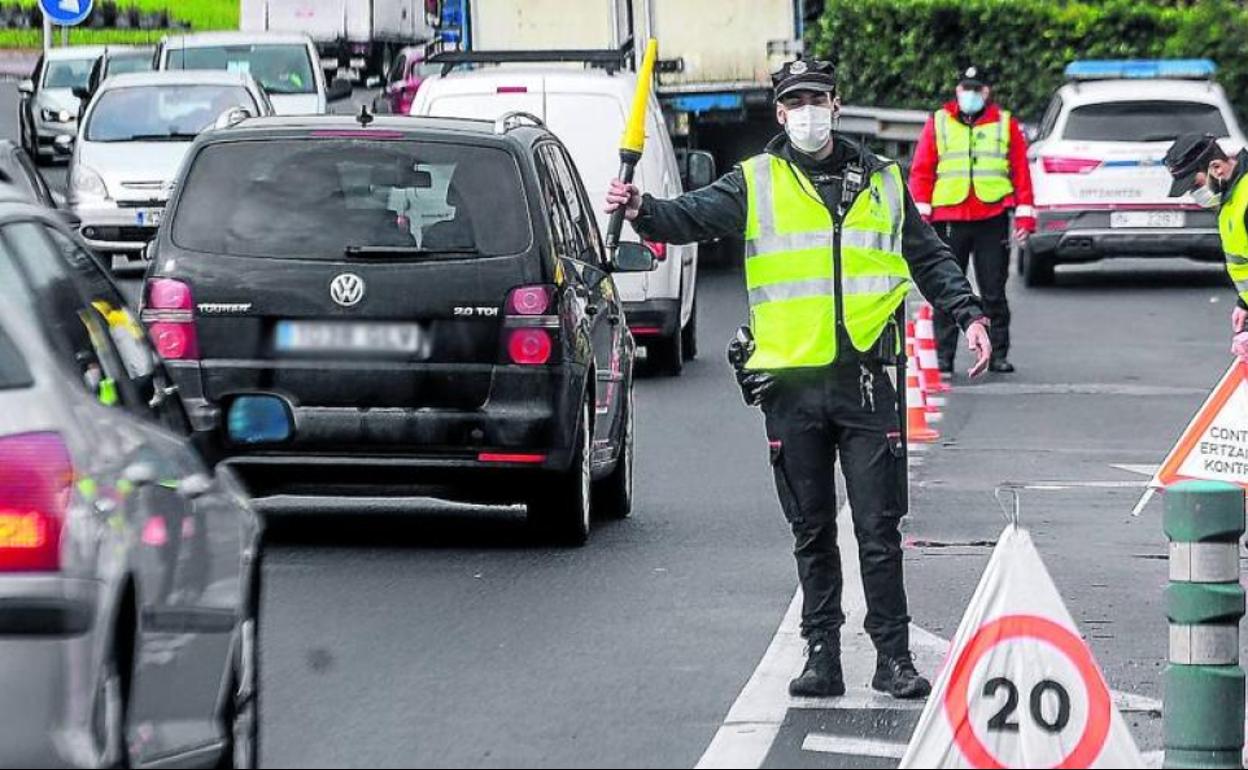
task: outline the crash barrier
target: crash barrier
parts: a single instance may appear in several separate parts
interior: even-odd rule
[[[1215,481],[1183,481],[1165,488],[1164,530],[1169,542],[1169,585],[1166,591],[1166,609],[1169,622],[1169,662],[1164,674],[1164,768],[1243,768],[1242,754],[1245,734],[1245,674],[1239,663],[1239,623],[1245,612],[1245,592],[1240,583],[1239,545],[1245,531],[1245,491],[1233,484]]]

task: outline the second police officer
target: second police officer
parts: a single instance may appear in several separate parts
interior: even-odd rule
[[[830,697],[845,693],[839,646],[842,579],[836,520],[835,459],[840,453],[858,546],[867,605],[865,627],[878,653],[872,687],[898,698],[920,698],[930,693],[930,683],[916,671],[909,645],[909,622],[899,524],[904,512],[899,480],[905,463],[895,391],[884,367],[901,341],[893,320],[914,285],[964,330],[976,359],[971,375],[982,373],[991,357],[987,318],[951,251],[922,219],[906,189],[899,167],[832,130],[839,104],[835,71],[830,63],[798,60],[785,65],[773,78],[777,120],[785,129],[761,154],[744,161],[712,185],[667,201],[641,195],[635,186],[614,181],[606,199],[608,212],[622,207],[640,237],[661,242],[689,243],[731,236],[744,237],[750,324],[730,349],[746,401],[763,408],[778,499],[795,538],[795,554],[803,595],[802,632],[807,642],[807,663],[789,688],[792,695]]]

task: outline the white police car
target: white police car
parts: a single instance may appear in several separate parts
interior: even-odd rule
[[[1037,231],[1020,251],[1019,269],[1029,286],[1052,284],[1057,264],[1088,262],[1115,256],[1179,256],[1202,260],[1222,259],[1215,212],[1202,209],[1188,197],[1169,199],[1170,177],[1161,159],[1177,134],[1194,131],[1218,136],[1228,153],[1238,152],[1246,143],[1224,91],[1214,80],[1216,66],[1209,60],[1076,61],[1066,68],[1067,83],[1056,92],[1029,150],[1037,211]]]

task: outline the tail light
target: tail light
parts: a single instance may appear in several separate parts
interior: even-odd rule
[[[505,363],[524,366],[541,366],[549,363],[555,358],[560,322],[556,312],[556,296],[554,287],[545,285],[517,287],[508,296],[505,307],[506,317],[504,322],[503,343],[505,354]]]
[[[1088,174],[1102,165],[1102,160],[1093,159],[1055,156],[1042,156],[1041,160],[1044,171],[1051,174]]]
[[[0,572],[47,572],[60,570],[61,535],[73,485],[73,466],[68,450],[57,433],[39,432],[0,437]]]
[[[657,260],[661,262],[666,260],[667,256],[667,243],[648,241],[643,241],[643,243],[654,255]]]
[[[194,305],[191,289],[186,283],[174,279],[156,278],[148,282],[142,319],[147,326],[149,335],[159,354],[166,360],[199,360],[198,338],[194,320]]]

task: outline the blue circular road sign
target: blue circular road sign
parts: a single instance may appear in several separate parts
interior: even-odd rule
[[[74,26],[80,24],[89,16],[93,9],[93,0],[39,0],[40,9],[47,18],[54,24],[64,26]]]

